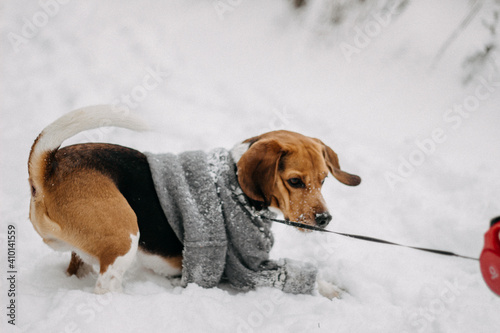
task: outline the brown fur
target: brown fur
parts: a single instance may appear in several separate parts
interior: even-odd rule
[[[296,133],[285,131],[275,131],[244,141],[251,146],[238,162],[238,180],[243,190],[251,199],[264,202],[268,205],[278,208],[282,211],[286,219],[314,225],[316,215],[324,213],[328,211],[321,192],[322,184],[329,171],[333,174],[335,178],[344,184],[354,186],[360,183],[360,178],[340,170],[338,158],[332,149],[324,144],[320,140],[307,137]],[[294,188],[288,183],[291,178],[299,178],[305,185],[301,188]]]
[[[53,174],[48,174],[47,161],[51,161],[53,154],[48,153],[44,158],[38,160],[41,165],[33,166],[29,169],[35,171],[30,177],[33,193],[30,208],[30,219],[45,243],[54,248],[75,248],[96,259],[100,266],[100,274],[104,273],[117,257],[122,256],[129,251],[131,242],[130,235],[137,235],[138,229],[135,213],[109,177],[93,170],[65,168],[64,164],[58,166],[57,173]],[[78,274],[78,269],[82,266],[73,257],[68,270],[68,274]]]
[[[70,263],[66,271],[69,276],[75,275],[79,278],[85,276],[84,267],[86,265],[82,259],[74,252],[72,252]]]

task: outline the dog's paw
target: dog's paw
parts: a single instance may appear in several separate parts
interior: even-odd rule
[[[331,300],[335,298],[340,299],[342,294],[342,290],[333,284],[329,282],[319,279],[317,282],[319,294]]]
[[[95,273],[95,272],[92,265],[84,263],[85,264],[81,265],[75,274],[78,278],[83,278],[87,276],[87,275],[91,275]]]

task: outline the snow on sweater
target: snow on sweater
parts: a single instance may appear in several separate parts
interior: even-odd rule
[[[183,253],[182,284],[195,283],[205,288],[215,287],[224,279],[239,290],[248,290],[257,287],[275,287],[290,293],[311,293],[315,285],[317,270],[313,265],[289,259],[269,260],[269,253],[273,244],[270,221],[275,215],[267,209],[257,211],[252,207],[238,184],[236,173],[236,165],[227,149],[218,148],[206,153],[199,151],[186,152],[178,155],[170,154],[146,154],[151,170],[154,183],[161,205],[170,225],[184,246]]]

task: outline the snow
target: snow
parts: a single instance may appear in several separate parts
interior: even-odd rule
[[[491,3],[486,1],[477,18],[464,30],[436,64],[437,52],[471,8],[467,0],[411,1],[400,14],[389,17],[374,5],[366,16],[371,25],[361,22],[334,27],[322,23],[325,0],[313,0],[308,8],[294,12],[287,1],[222,1],[230,8],[221,14],[217,1],[92,1],[78,2],[58,0],[2,1],[1,8],[1,171],[1,276],[2,332],[317,332],[492,332],[500,329],[500,300],[483,282],[477,262],[316,233],[302,233],[282,225],[272,226],[277,240],[271,257],[285,257],[317,263],[324,279],[346,290],[342,298],[331,301],[318,295],[290,295],[266,287],[242,294],[225,287],[206,290],[191,284],[186,289],[137,265],[125,275],[123,294],[92,295],[96,276],[79,279],[64,275],[70,253],[57,253],[45,246],[27,218],[29,202],[26,163],[31,143],[43,128],[66,112],[86,105],[110,103],[140,115],[155,127],[155,132],[141,133],[105,128],[77,135],[67,142],[102,141],[127,145],[144,151],[176,153],[193,149],[231,148],[237,142],[272,129],[285,128],[322,139],[338,153],[342,168],[363,178],[361,186],[349,188],[329,177],[322,191],[334,217],[328,229],[372,236],[416,246],[438,248],[478,258],[490,218],[500,214],[500,120],[497,109],[500,102],[498,60],[464,87],[462,62],[489,39],[481,18],[491,21]],[[7,323],[7,248],[8,224],[16,227],[16,327]],[[343,41],[355,47],[356,33],[369,28],[372,36],[348,58],[339,46]],[[385,19],[376,25],[375,14]],[[18,43],[12,42],[12,34],[19,36]]]

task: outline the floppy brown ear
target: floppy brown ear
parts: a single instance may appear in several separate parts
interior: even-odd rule
[[[361,178],[356,175],[350,174],[341,170],[340,167],[338,157],[336,153],[328,146],[322,143],[324,147],[324,153],[325,161],[330,171],[335,178],[342,183],[351,186],[358,186],[361,182]]]
[[[244,193],[253,200],[263,202],[269,206],[271,199],[271,194],[275,185],[279,161],[283,153],[281,145],[275,140],[269,139],[263,139],[253,138],[246,141],[251,143],[250,148],[245,152],[237,163],[238,175],[238,181]]]

